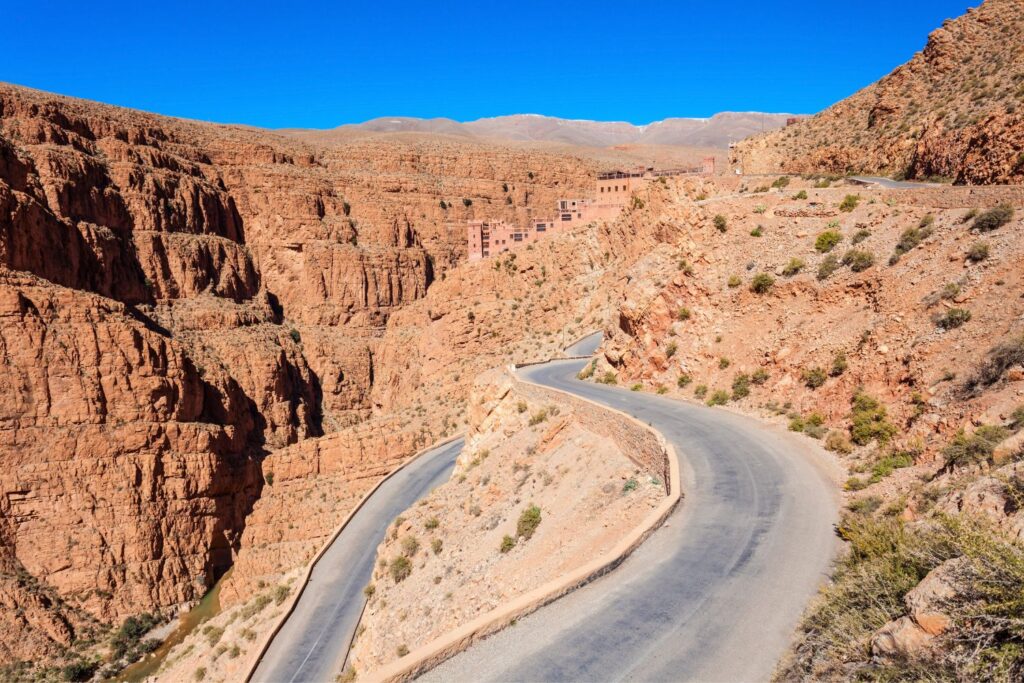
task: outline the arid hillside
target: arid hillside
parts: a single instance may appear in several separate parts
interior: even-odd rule
[[[570,156],[516,151],[477,143],[356,143],[323,149],[262,131],[171,119],[0,85],[0,384],[5,389],[0,404],[0,553],[5,570],[0,580],[6,627],[0,639],[0,660],[35,660],[89,637],[90,632],[141,612],[172,609],[196,599],[234,562],[248,513],[266,485],[259,463],[277,449],[329,433],[344,444],[357,444],[387,409],[375,398],[376,378],[390,376],[381,359],[405,356],[382,346],[390,317],[446,278],[464,250],[461,231],[446,226],[476,214],[522,216],[588,184],[592,166]],[[413,451],[443,428],[431,412],[423,432],[374,442],[382,464]]]
[[[1024,4],[1017,0],[987,0],[979,7],[933,31],[923,50],[883,79],[813,117],[787,128],[746,140],[734,149],[732,162],[746,173],[871,173],[914,179],[945,178],[960,184],[1024,183]]]
[[[779,673],[784,680],[919,680],[925,671],[942,680],[1017,680],[1023,668],[1019,590],[1024,578],[1021,462],[1024,457],[1024,282],[1019,264],[1024,256],[1024,187],[867,190],[857,185],[783,177],[755,188],[736,178],[670,189],[664,200],[646,203],[647,221],[680,222],[688,226],[677,241],[664,243],[635,265],[600,360],[584,373],[592,379],[750,413],[821,441],[848,468],[847,511],[839,532],[850,544],[831,585],[808,616],[792,660]]]

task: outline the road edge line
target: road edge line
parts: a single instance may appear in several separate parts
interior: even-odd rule
[[[272,629],[267,635],[248,666],[243,681],[249,683],[273,641],[292,614],[308,584],[312,573],[319,561],[367,501],[383,484],[422,456],[431,451],[451,443],[465,436],[465,432],[460,432],[434,443],[415,453],[378,481],[360,500],[350,511],[313,558],[307,566],[298,588],[292,596],[286,609],[281,615]]]
[[[663,524],[682,499],[682,486],[678,454],[670,442],[657,430],[627,413],[566,391],[520,379],[514,372],[519,368],[543,363],[524,363],[510,366],[513,380],[567,396],[620,416],[654,435],[666,455],[669,473],[669,495],[645,519],[608,552],[568,574],[556,578],[446,634],[438,637],[388,665],[366,673],[363,680],[374,683],[394,683],[412,680],[468,648],[475,642],[500,631],[515,621],[606,574],[615,569],[655,531]],[[550,359],[544,362],[571,360],[563,357]]]

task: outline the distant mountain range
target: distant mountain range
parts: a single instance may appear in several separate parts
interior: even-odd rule
[[[480,119],[464,123],[445,118],[382,117],[361,123],[345,125],[333,130],[341,134],[416,132],[510,141],[538,141],[597,147],[611,147],[621,145],[661,145],[726,149],[730,143],[755,134],[784,127],[789,114],[776,114],[723,112],[706,119],[686,118],[672,118],[644,125],[636,125],[625,122],[608,122],[584,120],[570,120],[532,114],[511,115]],[[287,131],[293,133],[312,133],[312,131]]]

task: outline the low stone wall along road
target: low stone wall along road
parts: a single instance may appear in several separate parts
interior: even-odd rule
[[[838,543],[832,528],[838,514],[835,489],[807,446],[756,421],[732,413],[652,395],[577,381],[574,376],[587,362],[576,359],[520,369],[521,379],[569,392],[629,413],[660,431],[677,449],[682,469],[684,500],[663,526],[615,571],[564,597],[444,663],[420,679],[430,681],[765,681],[785,652],[801,614],[824,581]]]
[[[327,683],[335,680],[342,667],[365,603],[364,588],[371,580],[376,550],[389,526],[397,516],[438,485],[448,480],[464,441],[460,438],[423,454],[383,483],[366,501],[315,566],[308,584],[293,612],[274,639],[250,680],[259,683]]]

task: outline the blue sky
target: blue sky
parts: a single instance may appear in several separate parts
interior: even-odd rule
[[[672,116],[707,116],[723,110],[813,113],[878,79],[922,48],[930,31],[980,0],[860,0],[851,4],[817,0],[759,1],[596,1],[354,2],[196,2],[0,0],[5,31],[0,68],[1,81],[175,116],[269,127],[330,127],[380,116],[444,116],[460,120],[514,113],[645,123]]]

